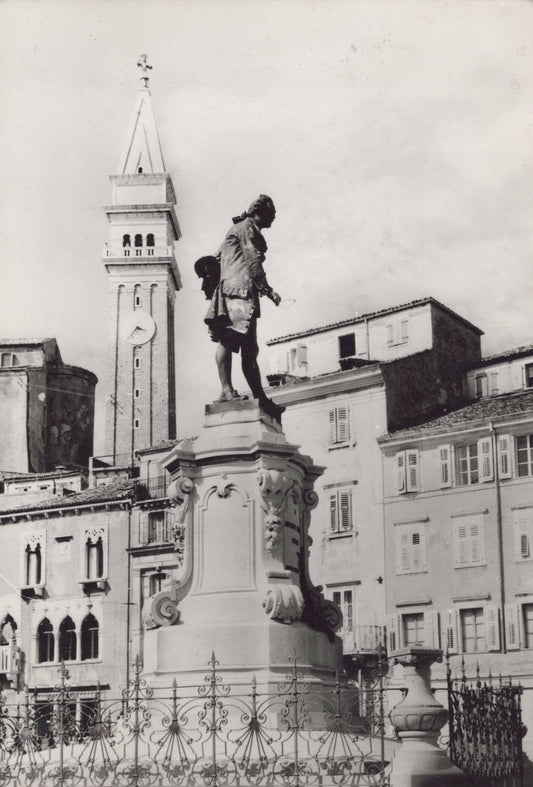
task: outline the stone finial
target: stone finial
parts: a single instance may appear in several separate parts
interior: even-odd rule
[[[141,54],[137,63],[137,66],[141,68],[143,75],[141,79],[144,83],[143,87],[148,88],[149,77],[147,74],[147,70],[152,70],[153,67],[147,63],[148,55],[144,54]]]

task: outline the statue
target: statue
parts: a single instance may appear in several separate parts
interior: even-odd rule
[[[256,331],[256,323],[260,313],[259,297],[266,295],[277,307],[281,299],[268,283],[263,267],[267,245],[260,230],[270,227],[274,220],[276,213],[272,198],[261,194],[242,215],[233,219],[234,226],[229,230],[216,257],[202,257],[195,264],[195,272],[203,280],[202,289],[211,302],[205,319],[212,340],[217,343],[216,361],[222,389],[218,401],[223,402],[248,398],[235,391],[232,382],[232,353],[241,352],[242,371],[253,395],[258,401],[263,410],[279,420],[285,408],[277,405],[264,394],[257,360],[258,350]]]

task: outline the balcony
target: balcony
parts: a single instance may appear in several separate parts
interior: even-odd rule
[[[379,650],[386,648],[386,631],[385,626],[375,625],[355,625],[351,631],[341,632],[343,643],[343,650],[345,655],[356,655],[358,656],[367,654],[372,655],[376,654]]]
[[[12,682],[15,680],[19,670],[19,649],[13,641],[12,643],[0,645],[0,675],[5,676],[8,681]]]
[[[104,258],[109,258],[126,259],[132,257],[168,257],[173,256],[173,247],[167,246],[160,246],[122,247],[114,248],[110,246],[104,246],[104,250],[103,254]]]
[[[158,476],[146,479],[137,479],[135,482],[135,498],[136,502],[154,499],[167,498],[167,492],[168,480],[166,476]]]

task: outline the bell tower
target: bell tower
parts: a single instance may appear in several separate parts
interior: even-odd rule
[[[142,69],[141,85],[137,95],[117,173],[111,176],[112,203],[104,207],[109,223],[109,240],[105,245],[103,258],[109,281],[109,332],[106,386],[106,454],[111,456],[115,465],[128,462],[134,451],[176,437],[174,334],[174,314],[175,296],[181,285],[173,244],[181,235],[175,210],[176,198],[170,175],[166,172],[151,103],[147,56],[142,54],[137,65]]]

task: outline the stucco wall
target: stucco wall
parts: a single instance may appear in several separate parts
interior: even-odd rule
[[[26,429],[28,385],[27,373],[23,370],[1,370],[0,375],[0,435],[0,470],[22,472],[28,472],[28,449]]]

